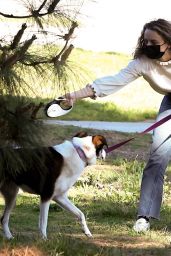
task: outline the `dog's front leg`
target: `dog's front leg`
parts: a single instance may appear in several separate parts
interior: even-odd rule
[[[66,194],[60,196],[56,196],[52,199],[56,202],[63,208],[67,210],[73,214],[73,215],[77,217],[77,218],[80,222],[82,227],[82,229],[86,236],[91,237],[92,237],[92,235],[86,223],[85,217],[83,213],[73,204],[72,204],[70,200],[68,199]]]
[[[47,231],[46,233],[47,228],[48,214],[49,210],[50,200],[46,201],[42,201],[41,199],[40,206],[40,210],[39,223],[39,227],[41,235],[43,239],[47,239]]]

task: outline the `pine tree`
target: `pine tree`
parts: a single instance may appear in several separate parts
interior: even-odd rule
[[[71,43],[74,32],[78,25],[77,17],[80,11],[83,1],[77,0],[21,0],[21,9],[19,13],[5,13],[0,11],[1,22],[5,23],[9,23],[9,26],[19,26],[17,32],[9,36],[7,30],[5,37],[0,38],[0,179],[6,175],[4,168],[4,163],[9,165],[9,170],[13,171],[19,171],[24,168],[36,157],[38,162],[42,163],[42,156],[39,155],[35,156],[34,150],[30,149],[40,146],[44,131],[44,127],[42,123],[36,119],[37,113],[42,106],[41,98],[46,96],[53,98],[58,91],[64,92],[67,88],[65,87],[69,75],[70,67],[68,63],[68,58],[74,47]],[[19,154],[20,148],[24,148],[25,153]],[[19,6],[17,0],[13,0],[14,5]],[[39,99],[40,102],[36,101],[33,99]]]

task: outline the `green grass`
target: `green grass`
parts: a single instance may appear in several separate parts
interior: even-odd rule
[[[111,122],[124,121],[129,121],[133,122],[149,120],[153,120],[156,118],[157,112],[156,110],[152,109],[146,110],[148,109],[131,109],[127,110],[111,102],[101,102],[90,100],[92,101],[84,100],[80,100],[75,103],[73,108],[71,112],[70,112],[66,115],[60,116],[53,119],[60,120],[68,120],[89,121],[107,121]],[[43,107],[41,108],[38,114],[38,118],[49,119],[49,118],[45,116]],[[46,99],[42,100],[38,99],[35,101],[40,102],[41,100],[45,104],[52,100],[53,99]]]
[[[156,117],[156,111],[154,110],[140,110],[136,109],[128,110],[122,108],[111,102],[105,102],[101,103],[94,101],[90,102],[90,101],[81,100],[83,101],[78,101],[74,106],[73,110],[69,113],[67,115],[58,117],[57,119],[62,120],[77,120],[82,121],[80,120],[93,121],[116,121],[142,121],[150,119],[155,119]]]
[[[171,214],[171,185],[170,181],[171,167],[169,166],[165,181],[163,202],[161,210],[161,221],[153,221],[151,231],[146,234],[137,234],[131,230],[136,216],[142,172],[145,163],[144,159],[148,158],[148,150],[151,139],[151,135],[145,135],[109,154],[105,162],[98,161],[97,166],[88,167],[69,193],[69,197],[73,203],[81,209],[85,214],[88,225],[94,237],[93,239],[88,239],[82,234],[80,225],[69,213],[61,209],[54,203],[52,203],[49,211],[48,234],[48,241],[42,241],[39,236],[38,231],[39,200],[38,196],[32,196],[26,193],[20,194],[17,200],[17,205],[13,211],[10,222],[11,230],[15,235],[15,239],[11,241],[6,241],[0,232],[0,255],[43,255],[54,256],[59,255],[72,256],[124,256],[144,255],[151,256],[167,256],[171,255],[170,241],[171,229],[171,222],[170,218]],[[44,139],[47,145],[51,145],[62,142],[64,138],[70,139],[79,129],[75,127],[68,127],[62,128],[54,126],[47,126],[47,133]],[[104,134],[111,145],[133,135],[104,131],[89,130],[85,129],[93,134],[98,133]],[[3,209],[3,200],[0,198],[0,213]]]

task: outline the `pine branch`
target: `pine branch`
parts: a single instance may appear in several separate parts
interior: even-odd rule
[[[23,114],[25,112],[29,112],[31,109],[32,111],[32,109],[35,105],[35,104],[31,102],[32,103],[25,104],[27,105],[17,107],[15,111],[16,116],[19,115]]]
[[[22,45],[20,52],[20,54],[22,57],[31,45],[33,42],[33,41],[37,39],[36,35],[33,35],[32,38],[26,41],[25,42],[23,46]]]
[[[31,10],[31,14],[27,15],[17,15],[9,14],[1,12],[0,11],[0,15],[6,18],[11,18],[16,19],[14,18],[20,19],[24,19],[34,17],[32,18],[38,17],[47,16],[45,15],[51,14],[53,13],[56,7],[56,5],[61,1],[59,0],[55,0],[50,4],[48,9],[47,12],[41,13],[40,12],[45,5],[47,1],[48,0],[44,0],[43,2],[37,10]]]
[[[53,13],[57,5],[60,1],[61,0],[54,0],[49,6],[48,10],[48,14],[49,14]]]
[[[10,47],[11,50],[15,49],[19,43],[24,32],[27,27],[26,23],[22,24],[22,27],[21,28],[15,36],[13,41]]]
[[[47,1],[48,0],[44,0],[42,4],[40,6],[37,11],[40,12],[45,5]]]
[[[69,28],[69,32],[63,36],[62,36],[65,41],[66,41],[64,46],[61,50],[52,60],[54,63],[54,64],[58,63],[61,58],[61,57],[66,50],[67,48],[68,43],[73,34],[75,29],[78,25],[76,22],[73,22],[70,29]],[[74,48],[70,47],[73,48],[69,51],[72,52],[70,51]],[[63,55],[63,59],[65,58]],[[69,57],[70,52],[68,55]]]
[[[14,115],[18,116],[19,115],[27,113],[31,119],[36,119],[36,116],[38,112],[40,109],[44,104],[41,101],[37,106],[35,103],[31,102],[32,103],[29,103],[23,106],[17,107],[15,111]]]
[[[69,41],[73,34],[76,27],[78,27],[78,23],[76,22],[72,22],[71,28],[70,28],[68,33],[63,36],[63,38],[65,41]]]
[[[0,12],[0,15],[6,18],[20,19],[24,19],[33,17],[33,15],[32,14],[28,15],[24,15],[20,16],[11,14],[8,14]]]
[[[61,57],[61,61],[62,63],[66,62],[66,61],[71,53],[71,52],[74,48],[75,47],[71,44],[64,52]]]
[[[68,41],[66,41],[64,46],[61,50],[56,56],[52,58],[52,62],[56,65],[58,63],[61,56],[67,47]]]
[[[30,61],[30,63],[23,61],[21,61],[22,64],[26,66],[33,66],[33,67],[38,65],[52,63],[53,62],[51,58],[50,60],[38,61]]]
[[[2,65],[3,68],[11,66],[15,64],[15,63],[23,58],[26,52],[36,38],[35,34],[34,36],[33,34],[32,38],[26,41],[25,42],[23,46],[12,55],[7,58]]]
[[[37,114],[41,107],[43,107],[44,104],[41,102],[40,101],[39,105],[35,105],[33,108],[31,115],[32,120],[33,119],[36,119]]]

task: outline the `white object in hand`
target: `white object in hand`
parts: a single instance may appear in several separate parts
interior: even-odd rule
[[[68,105],[68,101],[66,99],[62,98],[58,98],[58,99],[51,101],[53,102],[48,103],[45,110],[48,117],[56,117],[64,115],[68,113],[72,110],[73,106],[72,105]]]

